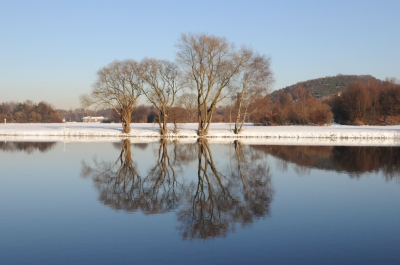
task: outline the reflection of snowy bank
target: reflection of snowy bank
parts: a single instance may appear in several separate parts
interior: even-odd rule
[[[313,138],[231,138],[226,137],[224,138],[209,138],[208,141],[211,144],[232,144],[235,140],[239,140],[242,144],[249,145],[293,145],[316,146],[400,146],[400,139],[347,139],[343,138],[341,139]],[[22,136],[16,135],[14,136],[0,136],[0,142],[16,141],[21,142],[47,142],[51,141],[72,142],[119,142],[128,137],[116,137],[82,136],[77,137],[71,136]],[[131,143],[148,143],[161,141],[156,137],[132,137],[130,139]],[[197,138],[191,137],[189,138],[169,138],[170,141],[176,141],[179,143],[197,143]]]
[[[374,145],[378,146],[391,145],[400,145],[400,126],[340,126],[336,125],[328,126],[254,126],[250,125],[246,126],[241,134],[237,135],[230,131],[229,124],[224,123],[212,124],[208,137],[211,142],[226,143],[238,139],[247,144],[312,145]],[[125,134],[121,133],[122,129],[120,124],[96,124],[73,123],[69,124],[12,124],[0,125],[0,140],[5,141],[25,141],[29,140],[44,141],[118,141],[125,138],[130,138],[132,142],[153,142],[159,139],[159,128],[157,124],[132,124],[132,130],[130,134]],[[189,142],[196,141],[197,136],[196,134],[197,124],[183,124],[178,127],[179,132],[176,134],[170,133],[167,138],[176,139],[180,142]]]
[[[248,145],[288,145],[319,146],[400,146],[400,139],[363,139],[339,138],[335,139],[323,138],[240,138],[240,143]],[[207,140],[211,144],[226,144],[231,143],[237,139],[227,138],[211,138]]]

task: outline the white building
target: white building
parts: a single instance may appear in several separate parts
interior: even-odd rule
[[[83,117],[82,120],[83,122],[92,123],[99,123],[104,122],[102,121],[108,119],[102,116],[98,117],[94,117],[88,116],[87,117]]]

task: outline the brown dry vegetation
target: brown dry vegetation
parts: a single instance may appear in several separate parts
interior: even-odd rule
[[[323,125],[331,122],[333,115],[328,105],[322,101],[317,99],[308,91],[299,85],[292,93],[282,90],[274,94],[274,97],[269,96],[262,98],[256,103],[261,106],[256,113],[251,114],[251,120],[255,123],[261,125]]]
[[[7,122],[18,123],[57,123],[62,122],[61,115],[57,112],[54,109],[50,104],[43,101],[37,104],[29,100],[22,103],[14,102],[5,102],[0,105],[0,121],[3,122],[6,118]]]
[[[384,82],[375,82],[364,84],[359,82],[350,84],[348,88],[340,94],[337,94],[328,100],[328,102],[331,107],[334,114],[335,121],[341,124],[368,125],[385,125],[400,124],[400,85],[393,81],[386,81]]]

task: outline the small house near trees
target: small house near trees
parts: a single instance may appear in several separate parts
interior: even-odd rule
[[[85,123],[100,123],[104,121],[105,120],[106,120],[108,119],[102,116],[98,117],[94,117],[88,116],[87,117],[83,117],[82,120]]]

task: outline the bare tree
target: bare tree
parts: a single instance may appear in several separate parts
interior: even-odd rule
[[[239,71],[240,63],[235,58],[235,53],[234,45],[230,43],[224,38],[203,34],[182,34],[177,45],[178,50],[177,59],[180,64],[183,68],[188,79],[191,83],[192,87],[197,91],[198,123],[198,135],[207,135],[211,121],[213,113],[218,102],[222,101],[229,94],[228,85],[234,75]]]
[[[119,116],[121,121],[124,133],[129,133],[131,129],[130,128],[131,116],[136,100],[142,93],[142,81],[138,75],[138,63],[133,60],[126,60],[122,61],[115,61],[98,71],[98,80],[93,86],[93,88],[90,94],[85,94],[80,96],[81,103],[84,107],[88,107],[94,105],[97,107],[101,106],[105,106],[113,108]]]
[[[258,107],[255,103],[257,99],[265,96],[274,80],[273,79],[273,74],[270,68],[270,59],[264,55],[260,55],[248,48],[242,48],[239,54],[239,58],[238,59],[241,63],[240,71],[235,78],[235,82],[231,82],[231,85],[236,93],[234,97],[236,100],[235,110],[234,108],[236,118],[235,123],[234,133],[237,134],[241,131],[246,118],[258,109]]]
[[[165,60],[149,59],[144,59],[140,64],[140,75],[145,83],[143,87],[143,92],[148,99],[158,111],[158,120],[161,135],[165,135],[168,133],[167,122],[169,114],[169,110],[175,103],[177,93],[184,87],[180,81],[178,68],[176,64]]]

